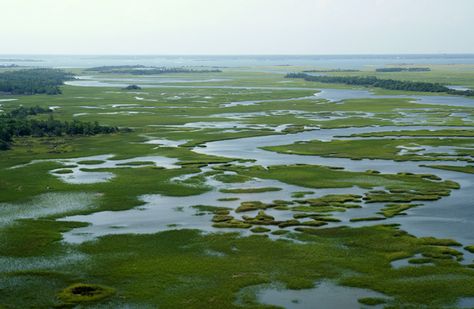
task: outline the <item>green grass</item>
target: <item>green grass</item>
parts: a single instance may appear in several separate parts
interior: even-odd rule
[[[404,211],[408,210],[414,207],[420,206],[420,204],[386,204],[382,210],[378,213],[380,214],[387,218],[391,218],[398,215],[405,215]]]
[[[98,282],[93,278],[100,278],[99,284],[115,289],[116,293],[101,302],[105,304],[119,301],[123,304],[143,303],[157,305],[168,308],[209,306],[233,308],[236,295],[243,287],[274,282],[282,282],[292,288],[307,288],[308,283],[323,279],[331,279],[345,285],[376,290],[392,298],[391,305],[409,304],[432,307],[453,304],[458,297],[473,296],[474,276],[471,271],[454,261],[442,258],[444,250],[436,246],[426,245],[420,240],[405,234],[390,226],[377,226],[353,229],[345,228],[310,230],[305,233],[292,236],[306,243],[302,244],[286,241],[275,241],[256,236],[243,238],[229,233],[203,235],[196,231],[185,230],[164,232],[150,235],[120,235],[103,237],[99,241],[82,244],[78,249],[92,258],[93,263],[73,265],[63,271],[64,276],[68,277],[73,268],[81,272],[80,280],[74,276],[70,279],[82,282]],[[417,252],[439,253],[439,257],[433,259],[437,268],[413,268],[393,269],[389,262],[403,255],[409,255]],[[62,289],[49,283],[56,277],[30,273],[31,277],[43,277],[43,285],[37,287],[36,293],[57,293],[71,285],[66,283]],[[4,304],[8,305],[14,300],[7,290],[0,290]],[[204,254],[208,251],[221,252],[226,257]],[[22,274],[9,274],[15,278]],[[251,301],[245,305],[257,305]],[[429,293],[435,289],[437,293]]]
[[[465,249],[470,252],[473,253],[474,253],[474,245],[468,245],[470,246],[466,246]]]
[[[459,166],[441,165],[426,165],[429,167],[438,169],[447,170],[465,173],[472,174],[474,174],[474,166],[470,165],[463,166]]]
[[[358,299],[358,302],[362,304],[370,306],[374,306],[384,304],[388,301],[387,300],[383,298],[380,298],[369,297],[365,298],[362,298]]]
[[[435,182],[425,179],[420,175],[392,174],[376,174],[360,172],[353,172],[335,169],[329,167],[313,165],[280,165],[278,166],[271,166],[266,169],[258,166],[248,167],[235,166],[227,168],[245,176],[269,179],[275,179],[287,183],[309,188],[340,188],[356,186],[368,189],[380,186],[386,187],[387,189],[410,190],[416,190],[430,192],[434,194],[439,193],[444,193],[443,190],[448,190],[458,188],[456,184],[450,181]]]
[[[354,222],[369,221],[376,221],[385,220],[385,218],[383,217],[377,217],[373,216],[375,217],[368,217],[356,218],[352,218],[351,217],[350,222]]]
[[[54,171],[54,174],[70,174],[74,172],[70,169],[62,169]]]
[[[99,160],[85,160],[83,161],[79,161],[78,164],[89,165],[96,165],[100,164],[105,163],[105,161]]]
[[[243,183],[248,181],[252,179],[251,178],[240,175],[233,175],[223,174],[219,174],[214,177],[215,179],[224,183]]]
[[[307,142],[299,142],[289,145],[266,147],[264,149],[288,154],[311,155],[319,155],[325,157],[341,157],[355,159],[388,159],[398,161],[439,160],[441,158],[448,160],[470,160],[470,157],[466,157],[466,154],[471,154],[474,143],[474,139],[460,139],[448,138],[444,139],[430,138],[421,139],[398,138],[396,139],[381,139],[359,140],[334,140],[330,142],[319,141],[315,140]],[[454,149],[455,153],[455,158],[451,158],[449,154],[445,153],[431,153],[428,149],[426,154],[417,154],[417,152],[408,150],[406,154],[400,154],[402,147],[414,147],[424,150],[424,146],[450,146],[465,147],[465,149]]]

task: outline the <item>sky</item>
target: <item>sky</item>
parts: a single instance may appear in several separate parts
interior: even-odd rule
[[[0,54],[232,54],[384,54],[407,53],[474,53],[474,0],[132,0],[0,0]]]

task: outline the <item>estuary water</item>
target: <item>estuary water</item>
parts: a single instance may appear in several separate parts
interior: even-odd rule
[[[115,81],[96,79],[93,77],[88,77],[66,82],[67,85],[89,87],[118,87],[123,88],[127,86],[131,83],[136,84],[144,89],[149,88],[168,88],[223,89],[276,90],[313,90],[317,93],[312,97],[304,97],[296,99],[323,99],[335,102],[350,99],[373,99],[396,98],[405,98],[421,104],[443,105],[465,107],[474,107],[474,98],[461,96],[435,95],[378,95],[368,90],[360,89],[342,89],[320,88],[285,87],[245,86],[207,85],[192,85],[192,83],[203,83],[215,81],[207,79],[203,80],[197,79],[190,80],[186,79],[174,79],[174,81],[165,81],[161,82],[158,79],[153,82],[139,78],[135,79],[128,79],[129,83],[125,83],[122,78]],[[251,105],[259,103],[259,101],[245,101],[242,105]],[[285,101],[296,100],[294,99],[278,99],[272,101]],[[176,85],[180,83],[186,83],[186,85]],[[234,105],[223,106],[229,107]],[[177,83],[172,85],[169,83]]]
[[[260,165],[264,166],[294,164],[308,164],[341,167],[349,171],[377,170],[383,173],[407,172],[432,174],[458,182],[462,188],[458,190],[454,190],[450,196],[437,201],[423,203],[427,206],[410,209],[409,216],[402,216],[382,221],[386,223],[400,223],[403,229],[417,236],[433,236],[443,238],[453,238],[464,244],[474,243],[474,235],[470,232],[474,227],[474,215],[472,197],[474,175],[419,166],[425,164],[439,164],[462,165],[466,163],[454,161],[416,161],[397,162],[390,160],[354,160],[343,158],[329,158],[307,155],[283,154],[266,151],[259,147],[289,144],[297,141],[318,140],[327,141],[335,139],[339,136],[349,136],[353,134],[374,132],[427,129],[431,130],[448,128],[431,126],[427,127],[413,126],[398,127],[393,125],[383,127],[368,127],[314,130],[293,134],[263,136],[219,141],[206,143],[203,147],[194,147],[193,152],[238,159],[253,160],[245,165]],[[328,194],[361,194],[365,191],[356,187],[337,189],[313,189],[286,184],[278,181],[260,179],[241,184],[224,184],[209,178],[207,183],[215,189],[202,195],[187,197],[170,197],[159,195],[147,195],[140,197],[146,204],[141,207],[129,210],[112,212],[99,212],[88,215],[68,217],[61,219],[90,223],[85,227],[72,230],[63,235],[66,241],[78,243],[108,234],[137,233],[148,233],[177,228],[196,228],[206,231],[226,231],[211,227],[211,214],[196,215],[197,211],[191,206],[198,205],[221,205],[235,209],[243,201],[251,201],[256,200],[268,203],[280,199],[288,199],[292,192],[303,191],[315,191],[307,197],[316,197]],[[358,209],[334,215],[343,221],[335,225],[345,225],[358,226],[381,223],[367,222],[352,223],[348,220],[353,216],[360,217],[374,215],[382,205],[366,205],[362,212]],[[218,189],[243,188],[269,187],[279,187],[282,191],[238,195],[239,200],[223,202],[218,199],[237,196],[223,193]],[[271,210],[267,212],[279,220],[291,219],[291,213]],[[251,212],[246,214],[255,215]]]
[[[68,68],[83,68],[99,66],[122,65],[133,65],[140,64],[150,66],[168,66],[172,67],[183,66],[234,67],[263,66],[279,66],[283,70],[287,65],[310,66],[339,69],[360,69],[367,66],[381,67],[386,65],[395,64],[474,64],[474,54],[389,54],[381,55],[371,54],[369,55],[223,55],[219,56],[213,55],[1,55],[0,60],[0,65],[8,65],[12,64],[34,66],[42,66]]]

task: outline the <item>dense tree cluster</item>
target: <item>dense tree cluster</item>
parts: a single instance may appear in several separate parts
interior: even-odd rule
[[[474,90],[460,90],[450,89],[446,92],[449,94],[458,95],[470,96],[474,96]]]
[[[164,67],[149,67],[141,65],[125,65],[121,66],[107,66],[95,67],[84,70],[102,73],[115,74],[121,74],[144,75],[155,75],[167,73],[218,73],[223,71],[216,69],[194,69],[182,67],[170,67],[172,68]]]
[[[47,136],[78,135],[92,135],[113,133],[120,130],[116,127],[101,126],[96,122],[85,122],[74,120],[70,122],[55,120],[52,115],[52,110],[38,107],[27,108],[21,107],[8,113],[0,115],[0,150],[6,150],[10,148],[14,137],[27,136],[34,136],[38,137]],[[33,119],[28,118],[28,116],[47,113],[51,114],[47,120]]]
[[[48,94],[52,95],[61,93],[59,86],[62,85],[65,81],[73,79],[73,75],[62,70],[46,68],[42,68],[38,69],[28,69],[9,71],[0,73],[0,92],[3,92],[11,94],[24,94],[28,95],[33,94]]]
[[[374,76],[316,76],[303,73],[290,73],[285,76],[287,78],[302,78],[307,81],[311,81],[325,83],[340,83],[350,85],[377,87],[385,89],[396,90],[426,92],[443,92],[458,95],[474,96],[474,91],[470,90],[455,90],[438,83],[420,82],[386,79],[380,79]]]
[[[14,118],[24,118],[28,116],[33,115],[51,113],[54,111],[48,108],[44,108],[39,106],[29,107],[25,107],[21,106],[11,111],[8,115]]]
[[[398,67],[392,67],[390,68],[378,68],[377,67],[376,72],[424,72],[431,71],[431,69],[426,67],[412,67],[408,68]]]

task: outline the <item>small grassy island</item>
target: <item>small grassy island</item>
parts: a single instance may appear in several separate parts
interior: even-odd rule
[[[142,88],[137,85],[130,85],[124,88],[126,90],[141,90]]]
[[[390,67],[388,68],[378,68],[377,67],[376,72],[428,72],[432,70],[428,67]]]

